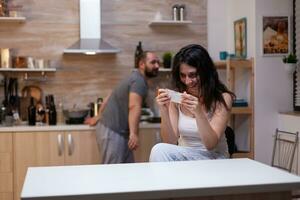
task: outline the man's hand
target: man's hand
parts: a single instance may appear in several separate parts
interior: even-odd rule
[[[128,146],[130,150],[136,150],[138,147],[139,146],[138,141],[138,136],[135,134],[130,134],[129,137]]]
[[[97,117],[89,117],[85,119],[84,124],[87,124],[91,126],[94,126],[98,123],[96,122],[100,119]]]

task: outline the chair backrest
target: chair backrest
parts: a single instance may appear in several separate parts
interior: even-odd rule
[[[231,158],[233,154],[233,153],[237,151],[237,148],[235,144],[235,136],[234,131],[231,127],[227,126],[225,131],[226,141],[227,139],[228,150],[230,157]]]
[[[295,152],[298,144],[298,132],[292,132],[284,131],[276,129],[274,140],[274,143],[272,157],[272,161],[271,165],[278,168],[291,172],[294,159]]]

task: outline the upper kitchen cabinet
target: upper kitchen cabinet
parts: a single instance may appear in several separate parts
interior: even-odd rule
[[[0,23],[25,23],[26,19],[25,17],[0,17]]]

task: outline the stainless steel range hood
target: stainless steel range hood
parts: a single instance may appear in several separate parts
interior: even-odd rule
[[[103,53],[117,53],[121,50],[112,46],[101,38],[101,0],[80,0],[80,40],[68,48],[64,50],[64,53],[79,53],[89,55],[93,55]]]

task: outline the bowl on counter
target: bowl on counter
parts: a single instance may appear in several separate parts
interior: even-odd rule
[[[81,109],[77,110],[63,110],[64,117],[65,117],[67,125],[68,124],[83,124],[85,119],[87,116],[89,112],[89,110],[87,109]]]

